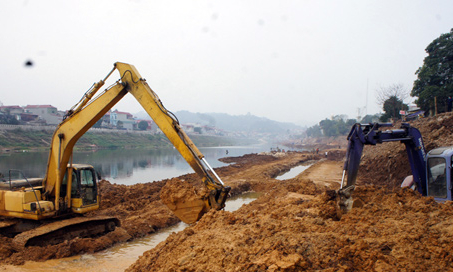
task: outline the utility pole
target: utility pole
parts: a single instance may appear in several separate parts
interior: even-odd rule
[[[437,97],[434,97],[435,110],[434,115],[435,117],[437,114]]]

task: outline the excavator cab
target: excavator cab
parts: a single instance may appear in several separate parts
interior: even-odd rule
[[[98,176],[94,169],[91,165],[81,164],[75,164],[68,167],[62,182],[60,193],[60,197],[64,199],[68,208],[71,208],[72,212],[77,213],[83,213],[100,208],[99,207],[98,190],[97,186]],[[70,190],[68,190],[68,186],[70,183]],[[71,179],[68,178],[70,172]]]
[[[430,151],[427,156],[427,196],[433,196],[437,201],[442,202],[448,200],[452,200],[452,186],[451,179],[452,175],[453,153],[453,147],[440,147],[442,148],[437,148]]]

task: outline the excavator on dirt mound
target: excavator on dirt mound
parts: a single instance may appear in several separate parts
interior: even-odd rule
[[[338,207],[342,213],[350,211],[356,204],[352,197],[353,192],[355,188],[356,179],[364,145],[376,145],[384,142],[399,141],[405,144],[412,175],[405,179],[402,186],[407,187],[414,187],[418,192],[424,196],[432,196],[436,201],[441,202],[453,199],[452,192],[452,178],[453,146],[436,148],[427,153],[425,149],[422,137],[420,131],[406,123],[402,123],[400,129],[386,130],[380,130],[380,128],[391,127],[393,124],[385,123],[374,123],[370,124],[354,124],[348,136],[348,145],[341,184],[341,188],[337,191]]]
[[[201,153],[181,128],[176,117],[164,107],[161,101],[133,65],[117,62],[114,67],[104,79],[94,84],[85,94],[81,100],[68,111],[54,133],[51,143],[45,178],[26,178],[23,172],[11,169],[0,184],[0,216],[9,218],[0,222],[1,234],[13,237],[13,245],[17,250],[30,245],[40,245],[56,244],[75,237],[88,237],[103,234],[114,230],[121,223],[114,217],[80,216],[99,208],[100,201],[98,183],[100,177],[91,165],[72,163],[73,148],[77,141],[119,101],[128,93],[132,94],[184,158],[204,182],[208,193],[199,199],[173,203],[171,210],[185,223],[193,223],[211,208],[220,209],[224,207],[226,199],[231,188],[226,187]],[[95,96],[107,79],[117,69],[122,77],[109,87]],[[20,179],[13,180],[12,176],[20,175]]]

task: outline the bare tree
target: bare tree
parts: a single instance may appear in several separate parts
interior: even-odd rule
[[[405,88],[403,84],[399,83],[400,84],[394,84],[387,86],[380,86],[376,91],[376,97],[378,105],[381,105],[384,112],[385,112],[380,118],[380,120],[385,122],[391,119],[400,119],[401,117],[400,111],[409,109],[407,105],[403,101],[409,97],[409,91]]]
[[[376,90],[376,100],[378,105],[383,106],[386,101],[390,98],[392,97],[397,98],[397,99],[402,101],[406,100],[409,96],[411,92],[407,89],[405,87],[402,83],[396,83],[398,84],[393,84],[386,86],[379,86]]]

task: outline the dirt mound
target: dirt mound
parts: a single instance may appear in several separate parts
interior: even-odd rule
[[[327,185],[315,173],[316,182],[298,178],[277,182],[272,179],[285,168],[281,161],[266,157],[267,168],[255,173],[253,166],[246,169],[256,177],[249,176],[247,171],[241,171],[231,177],[248,184],[251,189],[259,188],[264,194],[257,200],[234,212],[212,211],[205,215],[197,224],[171,236],[155,248],[145,253],[128,271],[300,271],[445,271],[453,268],[453,258],[451,241],[453,234],[450,226],[453,222],[453,205],[449,202],[445,204],[436,203],[431,197],[423,197],[414,191],[399,188],[401,182],[410,170],[404,145],[397,142],[365,147],[359,174],[359,185],[353,196],[364,203],[363,207],[353,209],[350,213],[337,218],[334,194],[330,189],[338,185],[332,181]],[[436,117],[419,120],[410,124],[421,131],[427,150],[452,144],[453,115],[445,114]],[[345,150],[332,151],[331,160],[338,160]],[[285,165],[296,165],[295,161],[285,161]]]
[[[242,156],[236,157],[227,157],[219,159],[219,161],[226,163],[234,163],[237,165],[245,165],[249,163],[253,162],[254,164],[262,162],[263,163],[275,161],[279,158],[278,157],[270,155],[263,155],[251,154],[247,154]]]
[[[257,200],[232,213],[224,211],[210,212],[206,215],[194,226],[173,234],[165,241],[143,255],[128,271],[299,271],[303,270],[352,271],[441,271],[452,267],[452,246],[450,242],[453,235],[449,227],[453,222],[453,207],[449,204],[438,204],[431,198],[424,198],[412,191],[404,190],[389,194],[374,187],[359,188],[356,193],[366,204],[337,220],[336,216],[334,194],[330,190],[318,195],[314,190],[311,196],[296,191],[281,187],[262,196]],[[301,181],[301,187],[314,186],[306,181]]]

